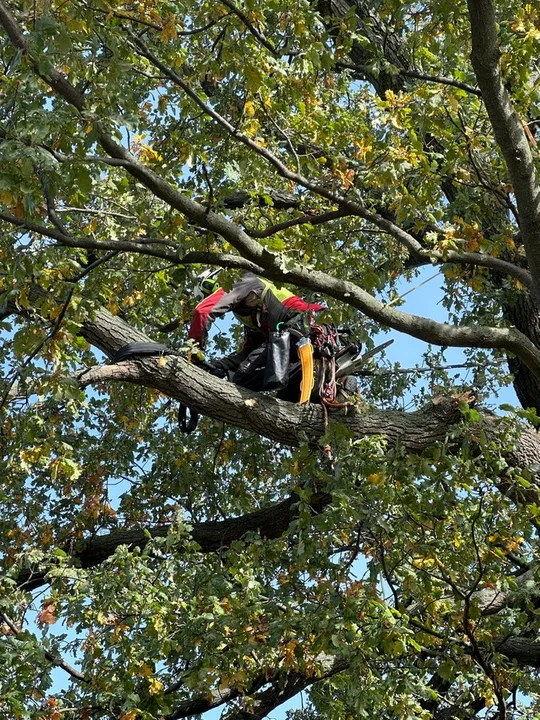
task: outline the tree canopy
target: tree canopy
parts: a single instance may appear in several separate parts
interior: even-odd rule
[[[0,0],[0,278],[2,465],[0,537],[0,713],[4,718],[156,720],[194,717],[218,706],[230,720],[261,719],[305,689],[304,706],[290,714],[295,719],[540,717],[538,539],[540,447],[540,189],[535,136],[540,117],[540,13],[534,3],[495,0],[372,0],[161,0]],[[299,406],[252,393],[211,376],[184,357],[196,273],[219,267],[225,288],[246,269],[326,303],[325,319],[348,327],[370,348],[375,333],[388,330],[425,341],[424,361],[434,368],[425,384],[395,366],[363,382],[363,401],[325,416],[319,404]],[[448,322],[403,312],[398,292],[426,266],[439,268]],[[176,347],[180,355],[109,362],[125,343],[151,340]],[[443,369],[446,348],[461,347],[474,370],[468,382]],[[177,400],[205,416],[189,438],[177,429]],[[521,406],[495,413],[485,401],[512,382]],[[224,353],[238,342],[236,328],[215,335],[212,353]],[[331,443],[333,466],[322,452]]]

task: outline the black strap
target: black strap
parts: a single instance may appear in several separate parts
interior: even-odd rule
[[[113,364],[135,357],[158,355],[177,355],[178,352],[164,344],[139,342],[130,343],[118,349],[112,357],[110,361]]]
[[[178,424],[180,429],[182,433],[186,434],[190,434],[196,429],[198,422],[199,416],[196,412],[191,409],[189,411],[189,422],[187,419],[187,415],[188,407],[184,403],[180,402],[178,412]]]

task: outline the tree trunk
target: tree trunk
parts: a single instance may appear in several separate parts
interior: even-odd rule
[[[353,63],[363,70],[358,74],[372,85],[379,96],[384,98],[387,90],[396,92],[405,90],[411,81],[406,75],[390,74],[381,69],[377,74],[369,71],[378,56],[398,69],[409,71],[414,70],[400,36],[379,18],[371,3],[361,0],[318,0],[317,6],[322,16],[342,18],[354,8],[358,26],[357,31],[369,40],[370,46],[365,48],[355,41],[349,54]],[[522,290],[514,304],[503,306],[503,314],[506,320],[530,339],[540,349],[540,309],[528,290]],[[524,408],[533,407],[540,416],[540,379],[516,357],[508,359],[510,372],[514,375],[513,385],[520,403]],[[442,177],[441,188],[450,202],[456,194],[451,179]],[[429,138],[427,150],[431,149],[441,153],[441,147],[436,138]],[[497,217],[491,217],[489,221],[490,228],[484,227],[484,233],[489,235],[498,224]],[[506,223],[506,212],[501,208],[500,220]],[[492,273],[494,283],[500,286],[500,277]],[[521,264],[521,257],[516,259]]]
[[[504,310],[505,317],[533,342],[536,346],[540,348],[540,311],[537,304],[532,296],[524,291],[518,297],[515,304],[506,306]],[[533,407],[540,416],[540,379],[523,364],[520,358],[509,358],[509,368],[514,377],[513,385],[519,401],[524,408]]]

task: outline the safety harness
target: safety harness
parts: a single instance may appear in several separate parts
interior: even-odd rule
[[[341,402],[337,399],[338,391],[338,385],[336,375],[336,361],[339,356],[351,343],[344,344],[341,340],[340,334],[334,324],[320,324],[312,323],[310,333],[314,356],[317,361],[317,370],[315,374],[315,383],[316,396],[322,406],[324,414],[325,428],[328,424],[328,410],[348,407],[353,404],[347,401]]]
[[[323,409],[325,426],[328,426],[328,410],[351,406],[351,401],[339,402],[338,397],[337,360],[346,353],[351,352],[355,358],[360,353],[360,346],[349,342],[343,342],[340,336],[347,333],[342,330],[338,331],[334,324],[316,324],[312,318],[308,329],[304,327],[300,330],[297,316],[288,322],[278,324],[298,338],[297,351],[300,362],[302,377],[300,385],[300,404],[307,404],[311,399],[320,401]],[[119,349],[111,359],[111,364],[136,357],[158,355],[179,355],[179,353],[165,345],[154,343],[131,343]],[[178,416],[178,424],[183,433],[190,434],[197,428],[198,414],[190,409],[188,418],[188,408],[180,402]],[[362,356],[363,361],[386,347],[393,341],[389,341]],[[272,287],[269,283],[261,295],[257,306],[262,310],[265,293]],[[211,371],[204,361],[199,364],[203,369]]]

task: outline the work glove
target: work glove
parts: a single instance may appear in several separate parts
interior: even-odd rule
[[[201,367],[205,364],[204,357],[204,352],[202,348],[197,341],[190,339],[187,345],[187,351],[186,356],[189,362],[200,367]]]
[[[214,376],[222,379],[227,377],[228,373],[227,369],[223,366],[219,360],[214,360],[205,362],[204,367],[205,370]]]

